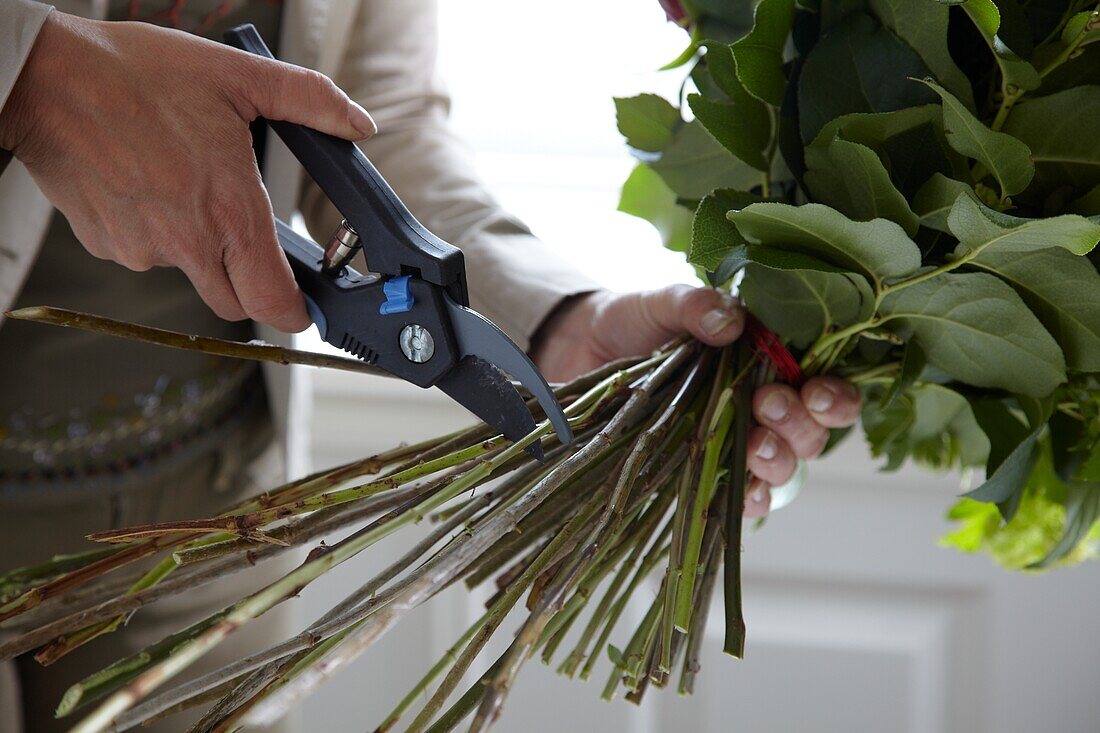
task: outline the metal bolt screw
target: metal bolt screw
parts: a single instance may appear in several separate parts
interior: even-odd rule
[[[431,360],[435,350],[434,339],[428,330],[418,324],[412,324],[404,327],[400,333],[399,340],[400,347],[403,353],[408,360],[415,363],[423,363]]]
[[[322,265],[323,271],[329,274],[336,274],[347,264],[361,247],[359,235],[346,220],[342,220],[331,238],[325,253]]]

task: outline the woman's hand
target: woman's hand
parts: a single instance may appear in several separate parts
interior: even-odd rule
[[[68,219],[76,236],[90,253],[139,271],[162,265],[182,268],[211,310],[226,320],[251,318],[287,331],[299,331],[309,325],[304,302],[277,241],[272,210],[253,155],[249,122],[259,116],[303,124],[348,140],[362,140],[376,131],[371,117],[318,72],[256,56],[187,34],[142,23],[102,23],[54,12],[48,17],[0,116],[0,147],[11,151],[27,168],[47,197]]]
[[[532,357],[549,381],[564,381],[618,358],[649,353],[677,335],[688,333],[707,344],[721,346],[734,342],[744,331],[745,314],[735,298],[713,289],[676,285],[653,291],[620,294],[603,291],[579,296],[563,304],[543,323],[532,344]],[[765,515],[770,505],[770,487],[786,483],[794,474],[799,460],[818,457],[828,440],[828,429],[850,426],[858,419],[861,407],[860,393],[847,381],[831,377],[813,377],[798,391],[785,384],[768,384],[755,391],[752,408],[757,425],[750,432],[748,446],[748,466],[753,476],[746,497],[745,515],[751,518]]]

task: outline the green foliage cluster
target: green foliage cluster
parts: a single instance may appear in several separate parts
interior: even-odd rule
[[[639,161],[623,189],[620,209],[653,222],[669,248],[681,251],[715,287],[736,287],[751,312],[790,346],[808,375],[826,372],[848,377],[865,392],[863,429],[872,449],[892,471],[909,459],[934,469],[984,469],[986,480],[949,511],[960,527],[943,541],[966,551],[986,551],[1007,567],[1036,569],[1076,561],[1093,554],[1100,532],[1100,275],[1100,52],[1100,3],[1080,0],[683,0],[691,46],[672,65],[690,70],[677,104],[651,94],[616,100],[619,128]]]

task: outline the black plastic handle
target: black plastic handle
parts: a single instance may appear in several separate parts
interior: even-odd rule
[[[463,256],[461,251],[432,234],[415,219],[389,185],[355,144],[297,124],[268,120],[269,124],[360,236],[369,269],[388,276],[411,275],[444,288],[457,303],[469,305]],[[247,24],[228,29],[223,36],[227,44],[256,55],[274,58],[254,26]]]
[[[299,235],[283,222],[276,219],[276,228],[280,244],[288,259],[306,301],[310,316],[325,341],[420,387],[430,387],[450,371],[459,357],[450,326],[442,289],[417,278],[410,278],[409,286],[413,304],[410,310],[386,315],[379,310],[387,298],[383,278],[362,275],[349,266],[332,276],[323,270],[323,250],[314,242]],[[401,352],[400,339],[404,327],[416,324],[433,336],[435,352],[426,362],[412,362]]]

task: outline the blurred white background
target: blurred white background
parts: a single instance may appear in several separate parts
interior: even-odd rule
[[[804,495],[745,543],[745,586],[748,644],[745,662],[720,655],[721,609],[715,608],[713,633],[696,696],[690,700],[652,689],[641,707],[598,701],[606,667],[589,683],[563,681],[535,660],[529,663],[498,727],[502,731],[781,731],[1030,733],[1045,729],[1068,733],[1100,731],[1100,566],[1094,565],[1036,578],[1004,573],[983,557],[963,556],[936,546],[958,480],[906,470],[894,475],[879,474],[857,437],[833,457],[814,465]],[[475,150],[478,169],[500,199],[542,236],[607,286],[625,291],[692,279],[680,256],[664,251],[648,224],[615,211],[619,187],[632,165],[615,128],[613,96],[654,90],[674,97],[681,75],[653,71],[682,50],[684,33],[666,22],[655,0],[606,0],[588,2],[442,1],[441,64],[454,96],[453,125]],[[479,613],[478,600],[457,591],[434,600],[306,703],[305,731],[370,731]],[[414,388],[341,374],[314,374],[314,463],[325,466],[465,424],[470,420],[457,406]],[[303,623],[314,618],[413,540],[400,537],[381,544],[304,594],[299,606]],[[479,672],[503,648],[499,645],[475,665]]]
[[[457,133],[476,150],[478,170],[499,198],[540,236],[570,256],[592,277],[614,289],[625,290],[653,287],[677,281],[692,282],[693,274],[680,255],[664,251],[654,230],[646,222],[616,211],[620,186],[634,165],[616,128],[613,98],[651,90],[675,98],[683,72],[656,72],[657,68],[680,53],[687,41],[684,31],[667,22],[655,0],[603,0],[589,3],[484,1],[474,2],[441,2],[440,64],[454,98],[452,120]]]

